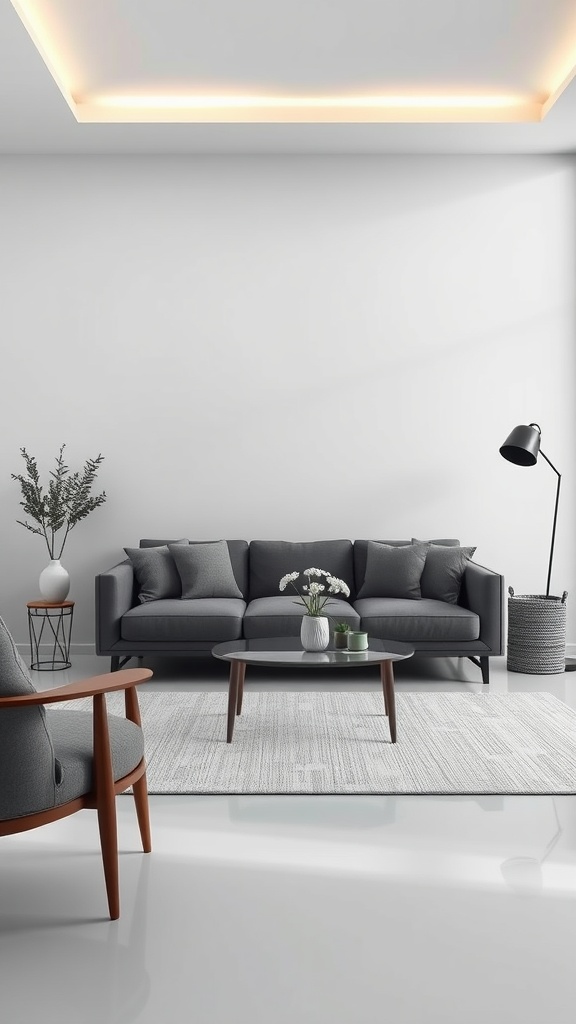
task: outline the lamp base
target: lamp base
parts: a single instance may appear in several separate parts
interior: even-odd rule
[[[565,671],[576,671],[576,658],[566,658],[565,665]]]

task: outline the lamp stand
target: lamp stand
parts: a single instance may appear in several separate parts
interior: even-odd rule
[[[561,475],[556,468],[541,449],[539,453],[550,466],[556,474],[558,478],[555,503],[550,552],[547,580],[546,593],[546,597],[549,596],[555,540],[556,527],[561,483]]]
[[[554,512],[550,553],[547,581],[546,596],[549,597],[550,587],[552,566],[554,550],[557,519],[560,491],[561,479],[561,475],[542,450],[541,448],[539,453],[551,467],[558,477]],[[566,658],[565,663],[565,671],[576,671],[576,658]]]

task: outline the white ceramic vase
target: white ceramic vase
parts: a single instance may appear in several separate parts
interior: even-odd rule
[[[312,616],[306,615],[302,617],[301,632],[301,642],[305,651],[314,652],[322,651],[326,649],[329,643],[330,635],[328,618],[324,616]]]
[[[43,599],[48,602],[53,603],[59,603],[65,600],[69,592],[70,586],[70,578],[68,572],[61,564],[59,559],[52,559],[49,564],[41,573],[39,579],[40,592]]]

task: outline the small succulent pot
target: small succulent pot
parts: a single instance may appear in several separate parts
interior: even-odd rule
[[[336,650],[346,650],[348,643],[348,637],[347,633],[341,633],[334,629],[334,646]]]
[[[349,625],[342,623],[335,627],[333,635],[334,649],[346,650],[348,645],[348,641]]]

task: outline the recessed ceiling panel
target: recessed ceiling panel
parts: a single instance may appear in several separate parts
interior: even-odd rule
[[[540,120],[570,75],[576,59],[576,4],[571,0],[341,0],[98,0],[12,0],[78,120],[105,121],[519,121]]]

